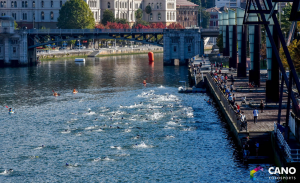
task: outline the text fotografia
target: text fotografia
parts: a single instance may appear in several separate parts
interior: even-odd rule
[[[294,176],[290,176],[288,175],[292,175],[296,174],[296,168],[292,167],[270,167],[268,171],[269,173],[273,175],[276,174],[284,175],[284,174],[287,176],[275,177],[269,177],[269,179],[274,180],[296,180],[296,177]]]

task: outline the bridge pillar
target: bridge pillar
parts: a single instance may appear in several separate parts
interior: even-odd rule
[[[272,46],[269,41],[268,36],[267,39],[267,50],[269,49],[269,51],[267,51],[267,60],[268,79],[266,82],[266,102],[279,102],[279,94],[280,96],[279,87],[279,67],[278,62],[275,55],[273,49],[272,51]],[[277,29],[273,29],[273,25],[269,25],[269,27],[272,34],[272,29],[273,31],[273,37],[277,50],[279,51],[280,46],[280,42],[278,34]]]
[[[237,74],[238,77],[246,77],[247,75],[247,69],[246,65],[247,55],[246,51],[247,45],[247,25],[243,25],[242,28],[241,46],[241,54],[240,59],[242,60],[239,60]]]
[[[204,41],[202,37],[200,40],[200,55],[201,57],[204,53]]]
[[[185,46],[186,48],[185,43],[184,34],[180,34],[179,47],[179,58],[180,56],[179,61],[179,65],[187,65],[187,63],[185,59]]]
[[[249,82],[253,82],[256,84],[254,85],[260,86],[260,47],[261,33],[261,29],[260,25],[255,25],[252,30],[254,30],[254,34],[252,38],[253,46],[252,44],[252,48],[253,49],[249,48],[253,51],[252,56],[251,70],[249,72]]]
[[[10,65],[9,54],[10,53],[9,50],[10,50],[9,47],[9,37],[5,37],[4,40],[4,65]]]
[[[28,49],[28,64],[31,65],[35,65],[37,62],[36,48],[32,48],[34,49]]]
[[[164,41],[163,57],[164,66],[174,66],[174,59],[171,59],[171,50],[172,52],[171,40],[167,33],[164,36],[163,43]]]
[[[226,30],[225,35],[226,33],[225,40],[225,48],[223,50],[223,56],[230,56],[229,51],[230,53],[229,42],[229,25],[226,25]]]

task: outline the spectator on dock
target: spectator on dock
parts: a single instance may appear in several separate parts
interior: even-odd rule
[[[263,113],[264,105],[263,101],[262,99],[260,105],[261,113]]]
[[[219,69],[219,74],[221,74],[221,69]]]
[[[233,93],[233,100],[235,103],[236,98],[235,100],[235,95]]]
[[[231,84],[230,89],[231,92],[233,92],[233,84]]]
[[[245,144],[243,146],[243,155],[244,159],[247,159],[250,153],[249,152],[249,146],[246,141]]]
[[[231,75],[231,80],[233,86],[234,84],[234,79],[233,75]]]
[[[256,107],[253,111],[254,121],[254,123],[257,123],[257,120],[258,114],[259,113]]]

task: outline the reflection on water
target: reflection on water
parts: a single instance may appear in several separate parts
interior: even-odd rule
[[[44,62],[36,67],[22,68],[10,68],[0,69],[0,105],[15,108],[16,114],[8,115],[7,110],[4,106],[0,116],[1,123],[0,134],[1,143],[0,176],[0,182],[118,182],[251,182],[249,173],[256,165],[243,166],[234,154],[235,148],[225,124],[214,107],[203,102],[208,96],[204,94],[178,94],[177,89],[180,80],[187,80],[187,67],[163,67],[161,54],[157,54],[155,64],[149,64],[145,55],[88,59],[85,64],[77,64],[72,61],[58,61]],[[264,171],[257,179],[260,182],[270,182],[268,178],[268,172]],[[62,95],[58,97],[52,97],[52,89]],[[79,90],[79,94],[72,94],[73,87]],[[143,79],[147,79],[147,86],[142,85]],[[268,165],[261,165],[267,170]],[[7,173],[10,168],[13,172]]]

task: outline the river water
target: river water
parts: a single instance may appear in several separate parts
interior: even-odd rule
[[[45,61],[35,67],[11,68],[0,68],[0,103],[2,107],[0,117],[1,124],[0,131],[1,144],[0,149],[0,182],[131,182],[253,182],[250,178],[250,173],[257,165],[246,166],[241,163],[238,157],[234,155],[236,148],[227,126],[215,107],[204,102],[210,97],[205,94],[179,94],[176,89],[181,85],[179,81],[188,80],[187,67],[163,67],[162,54],[155,54],[155,64],[148,64],[147,55],[123,56],[91,59],[87,59],[86,63],[76,64],[73,60],[55,61]],[[257,182],[270,182],[267,169],[272,165],[263,164],[264,169],[257,178]],[[10,114],[5,106],[12,107],[16,113]],[[60,93],[59,97],[52,96],[52,90]],[[79,94],[72,94],[73,87],[79,90]],[[142,85],[143,79],[147,79],[147,86]],[[6,171],[13,168],[11,173]]]

